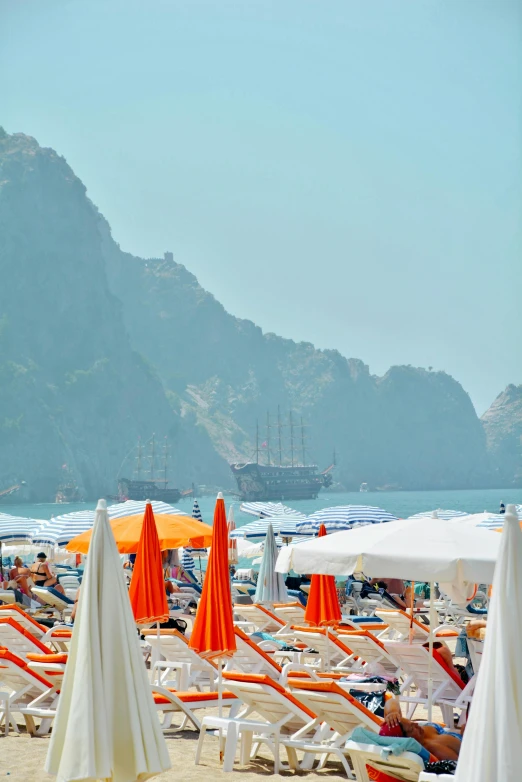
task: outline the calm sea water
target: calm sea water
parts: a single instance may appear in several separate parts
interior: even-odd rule
[[[508,503],[522,504],[522,489],[495,489],[490,490],[419,491],[405,492],[331,493],[323,492],[317,500],[292,502],[291,506],[305,514],[327,507],[337,505],[362,504],[380,507],[404,518],[419,512],[433,510],[437,508],[459,510],[474,513],[485,511],[498,512],[501,502]],[[1,503],[0,512],[40,519],[44,519],[78,510],[95,508],[95,503],[43,504],[11,504]],[[208,523],[212,521],[215,502],[214,497],[204,497],[198,500],[204,521]],[[234,504],[237,527],[253,519],[249,516],[239,512],[239,503],[234,497],[225,495],[226,505]],[[178,501],[177,507],[190,515],[192,508],[192,499]]]

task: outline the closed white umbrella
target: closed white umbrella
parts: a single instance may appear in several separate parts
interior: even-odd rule
[[[262,560],[254,598],[254,603],[267,603],[269,604],[287,602],[288,598],[287,591],[283,575],[274,571],[277,558],[277,547],[274,533],[270,525],[269,525],[266,537]]]
[[[232,503],[229,508],[227,525],[228,535],[228,561],[229,565],[234,565],[238,564],[238,556],[237,541],[232,534],[236,529],[234,514],[234,507]]]
[[[522,647],[522,535],[514,505],[508,505],[502,534],[498,534],[500,546],[489,608],[486,638],[476,686],[459,758],[455,782],[518,782],[522,776],[522,669],[520,663],[520,651]]]
[[[154,704],[127,591],[122,572],[120,559],[109,523],[105,500],[99,500],[92,537],[80,594],[78,608],[65,675],[45,766],[46,771],[59,777],[60,782],[91,780],[113,780],[117,782],[139,782],[170,768],[169,755]]]

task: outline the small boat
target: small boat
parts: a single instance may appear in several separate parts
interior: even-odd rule
[[[362,482],[358,491],[364,493],[368,492],[368,485],[366,482]]]

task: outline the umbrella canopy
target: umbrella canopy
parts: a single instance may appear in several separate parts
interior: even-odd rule
[[[46,526],[39,529],[33,536],[33,542],[40,545],[63,546],[82,533],[93,528],[95,516],[95,510],[82,510],[58,516],[50,520]],[[109,519],[122,518],[145,513],[146,502],[129,500],[109,506],[107,510]],[[152,501],[152,508],[155,514],[183,515],[181,511],[166,503],[158,501]]]
[[[301,517],[301,513],[281,503],[265,502],[245,502],[240,505],[240,511],[245,514],[263,518],[268,517],[292,516]]]
[[[190,571],[194,570],[195,566],[195,562],[192,553],[192,549],[188,548],[183,548],[180,558],[180,564],[182,568],[186,571]]]
[[[232,656],[236,650],[236,646],[232,612],[231,591],[228,564],[228,537],[225,504],[221,492],[217,499],[214,516],[212,541],[202,593],[188,645],[202,656],[211,659],[222,659]]]
[[[274,533],[270,524],[269,525],[266,537],[261,565],[254,598],[254,603],[283,603],[288,601],[288,594],[283,575],[275,572],[275,565],[277,558],[277,548]]]
[[[160,546],[160,550],[175,549],[185,546],[203,547],[211,544],[212,536],[212,530],[209,526],[190,517],[176,514],[157,514],[155,517]],[[142,529],[144,516],[141,514],[133,516],[115,519],[111,521],[111,526],[119,552],[125,554],[137,552]],[[85,554],[88,553],[92,532],[90,530],[70,540],[66,547],[69,551],[73,551]]]
[[[18,542],[31,543],[33,535],[41,528],[44,528],[47,523],[46,521],[10,515],[1,513],[0,516],[0,543],[14,543]]]
[[[456,782],[490,782],[497,780],[504,782],[519,782],[522,766],[522,670],[520,666],[520,651],[522,643],[522,536],[514,506],[509,505],[505,517],[504,534],[498,537],[501,541],[493,583],[492,597],[489,606],[486,639],[472,704],[464,735],[455,778]]]
[[[202,516],[199,505],[197,499],[194,499],[193,507],[192,512],[192,517],[196,519],[197,520],[202,521]]]
[[[116,782],[139,782],[170,768],[170,762],[165,740],[157,715],[121,568],[121,564],[109,523],[105,501],[100,499],[97,509],[91,551],[86,565],[67,664],[44,770],[64,780],[112,780]]]
[[[387,577],[423,581],[434,581],[458,585],[459,594],[469,594],[470,585],[477,583],[491,583],[501,535],[491,535],[489,531],[458,524],[454,521],[426,518],[395,521],[381,525],[372,525],[353,530],[340,532],[281,549],[275,569],[284,573],[293,568],[298,573],[319,573],[333,575],[347,575],[360,571],[368,575],[386,573]],[[461,602],[455,591],[451,593]]]
[[[305,520],[297,521],[296,525],[297,531],[301,534],[316,535],[323,523],[328,533],[352,528],[357,525],[378,524],[397,520],[396,516],[378,507],[355,505],[331,507],[320,510],[311,515]]]
[[[232,538],[259,539],[266,537],[269,525],[270,525],[274,533],[283,537],[294,537],[301,534],[297,531],[296,524],[299,520],[306,520],[306,516],[300,514],[297,516],[286,516],[264,517],[248,523],[234,530],[232,534]]]
[[[237,541],[232,536],[232,534],[236,528],[234,516],[234,509],[232,504],[229,509],[227,526],[228,534],[228,565],[236,565],[238,562],[238,556]]]
[[[310,589],[305,612],[305,621],[310,624],[317,626],[323,626],[334,625],[341,621],[341,613],[335,580],[335,576],[315,574],[312,576]],[[321,538],[327,535],[325,526],[321,524],[318,537]]]
[[[426,518],[438,518],[444,520],[449,520],[455,518],[464,517],[468,515],[465,511],[460,511],[448,509],[435,509],[437,510],[426,511],[415,514],[409,518],[413,519]]]
[[[154,622],[168,622],[169,614],[163,575],[162,557],[154,515],[150,502],[146,506],[129,592],[129,596],[136,624],[146,624]]]
[[[491,529],[496,529],[501,528],[504,524],[506,518],[506,514],[489,514],[488,518],[484,519],[478,526]],[[514,515],[520,520],[522,520],[522,506],[516,506],[512,505]]]

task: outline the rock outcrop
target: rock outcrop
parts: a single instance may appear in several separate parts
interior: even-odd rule
[[[486,433],[488,448],[490,453],[495,476],[495,484],[502,486],[522,486],[522,386],[509,385],[495,400],[491,406],[482,417],[482,422]]]

